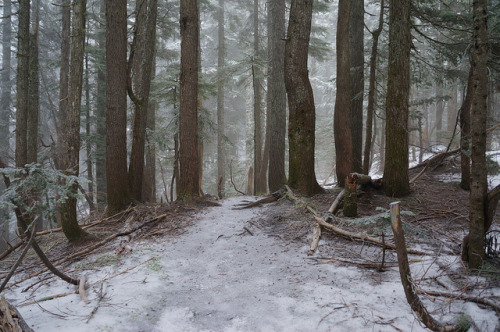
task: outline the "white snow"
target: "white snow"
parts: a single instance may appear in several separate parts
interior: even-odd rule
[[[13,291],[5,292],[7,299],[16,305],[27,322],[37,331],[269,331],[426,331],[412,312],[406,300],[397,267],[383,273],[372,273],[368,278],[366,270],[334,263],[312,265],[306,254],[308,247],[305,243],[287,242],[248,222],[256,220],[273,206],[239,210],[231,209],[243,198],[231,198],[224,200],[221,207],[209,208],[197,215],[197,219],[187,232],[177,237],[168,236],[157,241],[147,240],[133,243],[133,252],[124,257],[114,257],[106,267],[99,266],[87,271],[89,304],[84,304],[76,294],[24,306],[23,304],[43,297],[76,291],[75,287],[56,279],[34,292],[21,293],[23,288],[33,283],[33,279],[26,281]],[[476,304],[455,301],[450,304],[440,301],[433,302],[423,299],[437,319],[443,322],[455,320],[461,313],[471,315],[480,331],[493,331],[500,326],[498,318],[493,311],[479,308]],[[436,263],[427,269],[434,260],[429,258],[420,263],[411,265],[416,280],[426,272],[426,277],[439,273]],[[98,295],[102,278],[104,299],[98,304]],[[92,266],[95,257],[76,264]],[[141,263],[136,268],[112,278],[115,274]],[[87,323],[89,316],[97,306],[97,311]],[[322,256],[321,241],[317,256]],[[250,229],[254,235],[250,235],[243,227]]]

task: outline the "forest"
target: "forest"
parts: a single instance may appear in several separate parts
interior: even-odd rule
[[[0,330],[198,331],[380,330],[495,331],[500,328],[500,215],[496,213],[500,192],[500,1],[496,0],[338,0],[71,0],[3,0],[0,5],[0,175]],[[140,282],[148,285],[135,300],[123,283]],[[373,296],[358,300],[355,285],[337,285],[341,279],[357,280],[360,290]],[[113,309],[130,304],[127,320],[112,318]],[[330,293],[326,280],[337,287],[336,294],[348,289],[341,302]],[[393,304],[380,309],[380,297]],[[188,296],[181,285],[194,284]],[[56,303],[51,309],[43,308],[44,301]],[[151,303],[169,310],[156,312]],[[276,318],[269,313],[277,306]]]

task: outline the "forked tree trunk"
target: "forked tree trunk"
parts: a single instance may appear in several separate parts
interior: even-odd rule
[[[63,129],[64,145],[66,152],[61,159],[63,172],[67,175],[79,176],[80,129],[80,117],[82,93],[83,75],[83,64],[85,44],[85,29],[86,7],[86,0],[76,0],[73,5],[72,32],[72,38],[70,56],[70,71],[68,97],[68,107],[67,122]],[[61,205],[61,224],[63,232],[69,241],[73,241],[81,238],[85,233],[78,224],[76,205],[77,201],[76,197],[69,197]],[[75,193],[78,189],[76,182],[73,186]]]

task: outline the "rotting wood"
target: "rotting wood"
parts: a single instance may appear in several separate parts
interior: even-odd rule
[[[89,304],[90,302],[87,297],[86,294],[85,288],[86,278],[85,276],[82,276],[79,281],[79,292],[80,298],[85,304]]]
[[[321,238],[321,228],[319,224],[317,223],[316,223],[313,228],[313,232],[311,245],[309,250],[307,254],[308,255],[310,256],[314,254],[318,246],[320,238]]]
[[[7,302],[4,296],[2,294],[0,301],[0,331],[19,332],[34,332],[25,321],[19,312],[14,306]]]
[[[344,202],[343,215],[346,217],[357,217],[357,195],[358,177],[354,174],[351,173],[346,177],[344,197]]]
[[[456,331],[457,327],[453,325],[446,326],[442,325],[431,316],[414,291],[413,286],[413,281],[408,261],[408,254],[405,242],[405,238],[400,216],[400,202],[392,202],[390,206],[391,223],[395,241],[401,281],[403,286],[407,301],[421,322],[428,328],[434,331]]]

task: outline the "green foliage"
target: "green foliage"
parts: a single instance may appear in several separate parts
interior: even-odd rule
[[[463,314],[462,314],[457,318],[456,325],[456,331],[464,332],[469,330],[471,326],[472,319],[470,316]]]
[[[486,156],[486,166],[488,174],[489,175],[496,175],[500,174],[500,166],[494,157],[495,156],[487,155]]]
[[[32,163],[21,169],[17,168],[0,168],[0,174],[6,177],[10,180],[10,186],[0,196],[0,208],[11,207],[15,208],[18,207],[28,213],[39,211],[47,212],[51,218],[55,212],[57,205],[63,203],[69,196],[77,199],[82,198],[75,189],[76,182],[81,184],[89,182],[85,179],[76,176],[66,175],[57,170],[42,168],[40,164]]]

